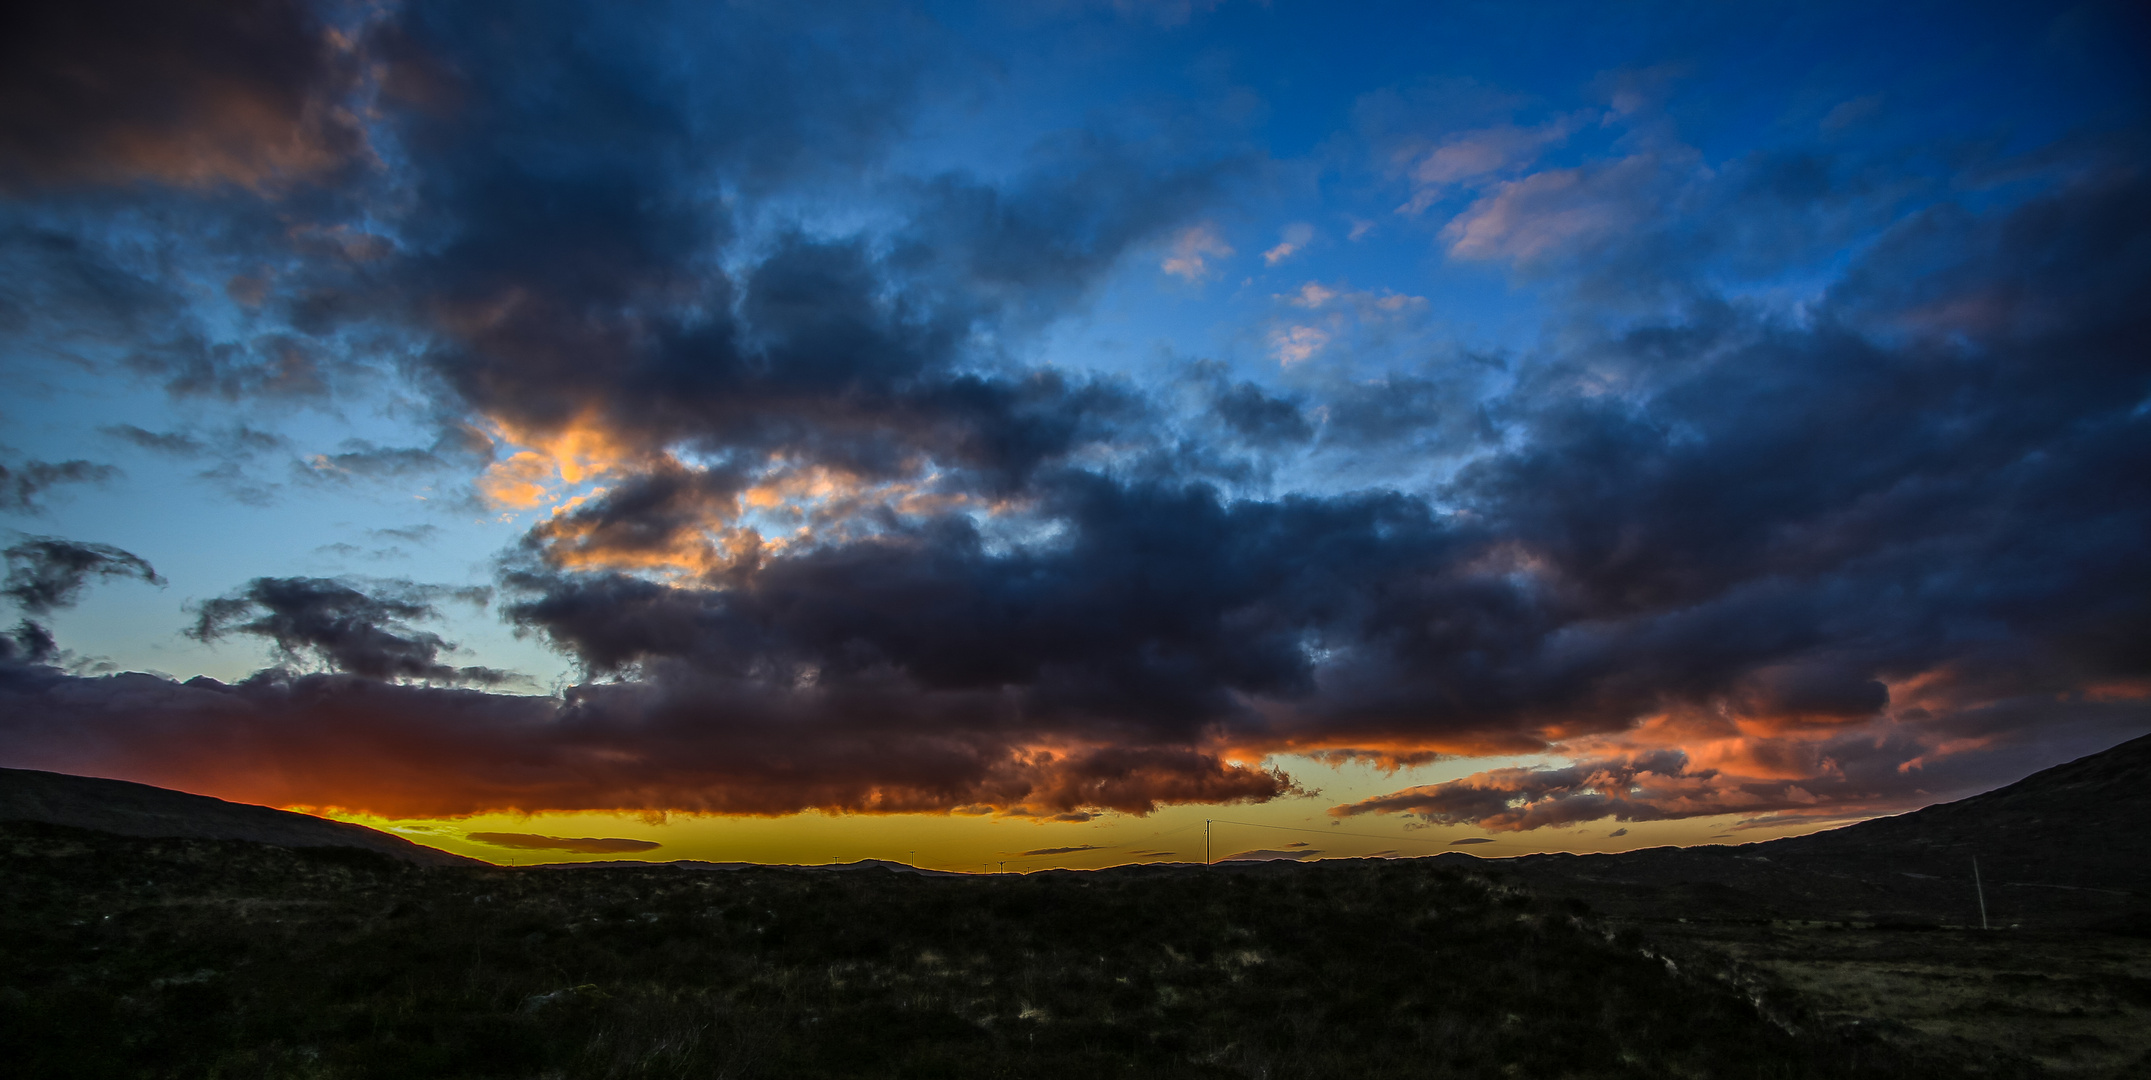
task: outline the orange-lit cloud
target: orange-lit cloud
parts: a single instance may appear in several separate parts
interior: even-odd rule
[[[638,456],[602,424],[586,417],[553,429],[539,430],[496,420],[490,425],[497,444],[515,449],[505,457],[492,463],[476,482],[479,492],[494,506],[525,511],[568,499],[563,492],[592,479],[618,471]]]
[[[230,184],[266,191],[372,160],[354,100],[361,66],[358,43],[321,23],[307,5],[277,0],[240,4],[195,0],[110,5],[49,5],[27,10],[10,28],[37,46],[14,58],[9,82],[19,88],[0,99],[0,184],[25,179],[38,184],[123,184],[143,180],[192,189]]]
[[[976,726],[992,703],[969,694],[916,706],[937,711],[938,735],[918,716],[895,718],[853,695],[774,693],[713,679],[697,690],[628,684],[583,686],[565,701],[333,676],[306,676],[228,686],[201,679],[185,684],[131,674],[49,685],[59,697],[23,698],[24,686],[13,688],[4,729],[12,765],[132,779],[246,802],[327,807],[388,817],[444,817],[492,811],[619,810],[781,815],[810,810],[845,813],[993,813],[1034,816],[1105,810],[1144,815],[1162,805],[1266,800],[1298,791],[1289,776],[1192,748],[1081,744],[1027,745],[1020,734]],[[78,721],[70,732],[21,722],[32,714],[50,721],[63,710]]]

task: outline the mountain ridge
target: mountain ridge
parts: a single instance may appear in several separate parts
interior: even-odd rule
[[[36,821],[129,836],[252,841],[293,848],[352,847],[375,851],[421,866],[483,866],[487,863],[425,846],[365,826],[251,804],[239,803],[135,782],[24,769],[0,768],[0,820]]]

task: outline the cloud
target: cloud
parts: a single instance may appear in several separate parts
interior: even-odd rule
[[[1018,853],[1013,856],[1018,858],[1067,854],[1095,850],[1104,850],[1108,846],[1102,845],[1087,844],[1082,845],[1034,849]]]
[[[145,178],[192,188],[227,183],[256,187],[318,176],[366,157],[365,134],[345,101],[358,85],[358,71],[346,37],[322,23],[308,5],[282,0],[140,2],[136,0],[102,0],[25,12],[12,21],[2,59],[7,75],[0,97],[0,184],[124,183]]]
[[[1398,161],[1399,177],[1456,209],[1440,235],[1451,254],[1542,275],[1554,308],[1540,343],[1510,356],[1461,349],[1421,297],[1313,280],[1277,297],[1247,340],[1293,370],[1155,383],[1040,364],[1053,332],[1127,266],[1206,280],[1233,254],[1214,224],[1221,192],[1266,166],[1223,142],[1122,138],[1101,127],[1039,139],[1006,174],[904,176],[885,151],[964,56],[928,22],[872,10],[808,16],[783,7],[657,9],[528,3],[507,23],[459,5],[401,5],[335,31],[273,6],[227,75],[127,28],[108,43],[69,28],[29,85],[75,66],[121,72],[115,106],[81,105],[7,188],[29,223],[0,234],[1,322],[32,347],[217,408],[348,407],[357,388],[391,386],[439,438],[322,451],[308,475],[394,478],[457,468],[526,527],[499,563],[503,617],[573,658],[584,679],[547,697],[418,684],[480,679],[426,623],[446,595],[413,584],[257,576],[198,608],[197,635],[251,634],[324,670],[222,683],[62,673],[33,635],[12,647],[4,682],[9,757],[241,797],[444,814],[506,808],[997,813],[1047,818],[1302,794],[1275,754],[1397,765],[1496,752],[1568,762],[1390,793],[1355,808],[1522,828],[1607,817],[1845,815],[1906,807],[2145,729],[2146,572],[2146,185],[2133,137],[2095,135],[1964,171],[2021,176],[2003,187],[1870,183],[1881,164],[1833,146],[1789,146],[1718,162],[1676,142],[1626,75],[1609,156],[1548,164],[1565,120],[1521,127],[1499,110],[1447,124]],[[210,431],[113,430],[151,452],[216,454]],[[178,4],[140,24],[214,35],[226,9]],[[1827,263],[1796,303],[1742,290]],[[133,116],[156,76],[173,82],[174,115]],[[111,230],[101,199],[135,207],[157,230]],[[334,111],[354,94],[364,73],[364,138]]]
[[[1281,365],[1287,367],[1305,362],[1321,352],[1330,342],[1330,333],[1316,326],[1296,325],[1281,327],[1271,332],[1270,341],[1273,354]]]
[[[826,694],[817,701],[731,679],[588,684],[556,699],[336,674],[297,675],[272,669],[233,685],[199,677],[183,683],[141,673],[85,677],[16,661],[0,672],[0,740],[12,765],[81,773],[106,768],[149,782],[275,805],[337,806],[403,817],[455,816],[488,810],[613,809],[776,815],[809,809],[880,813],[950,812],[983,804],[1040,812],[1056,807],[1103,806],[1141,814],[1165,803],[1265,799],[1288,787],[1280,776],[1187,750],[1113,745],[1039,745],[988,696],[949,697],[897,713],[869,692]]]
[[[586,854],[620,854],[645,852],[661,848],[662,844],[652,841],[622,838],[568,838],[509,832],[471,832],[465,838],[474,842],[500,847],[528,850],[555,850]]]
[[[1324,852],[1310,849],[1292,850],[1255,849],[1237,853],[1220,858],[1217,862],[1263,861],[1283,861],[1311,859],[1320,856]]]
[[[1400,214],[1419,214],[1460,186],[1477,186],[1491,178],[1519,171],[1535,163],[1544,151],[1565,141],[1594,117],[1585,111],[1556,118],[1531,128],[1504,124],[1449,134],[1430,144],[1414,139],[1395,152],[1398,158],[1409,162],[1407,172],[1413,191],[1409,201],[1397,209]]]
[[[102,432],[146,450],[176,457],[189,458],[203,455],[209,449],[201,440],[187,432],[152,432],[135,425],[121,424],[100,428]]]
[[[1213,408],[1217,416],[1237,436],[1251,445],[1267,448],[1305,442],[1313,436],[1313,430],[1297,402],[1272,396],[1256,385],[1245,381],[1231,385],[1219,385],[1213,392]]]
[[[1349,355],[1362,364],[1381,359],[1400,339],[1411,340],[1413,327],[1425,317],[1429,308],[1426,298],[1387,291],[1356,290],[1343,283],[1328,285],[1309,280],[1294,293],[1275,296],[1273,300],[1294,311],[1284,312],[1273,324],[1268,334],[1271,350],[1282,366],[1290,367],[1329,351]]]
[[[1445,225],[1441,233],[1450,255],[1464,259],[1500,259],[1530,265],[1630,236],[1645,221],[1656,214],[1662,201],[1671,201],[1664,165],[1658,158],[1639,155],[1589,167],[1550,169],[1497,185]]]
[[[102,433],[152,452],[183,459],[214,455],[230,460],[242,460],[262,453],[286,448],[290,442],[281,435],[256,429],[239,422],[224,429],[205,432],[181,430],[155,432],[130,424],[111,425],[99,429]]]
[[[441,533],[440,526],[429,524],[418,524],[410,526],[368,529],[367,534],[370,538],[385,540],[394,540],[420,544],[429,543]]]
[[[102,483],[121,474],[117,467],[81,460],[73,460],[55,463],[36,460],[29,460],[15,466],[0,464],[0,512],[36,514],[44,510],[38,501],[50,488],[65,484]]]
[[[405,581],[376,582],[369,593],[342,579],[263,577],[230,594],[196,604],[197,619],[186,635],[207,643],[236,633],[265,638],[294,663],[309,655],[332,670],[381,679],[409,678],[441,682],[501,683],[514,676],[482,667],[453,667],[439,662],[438,656],[457,647],[436,634],[411,627],[411,621],[437,617],[436,601],[447,597],[482,603],[490,591],[420,585]]]
[[[75,605],[92,578],[132,578],[160,586],[166,583],[146,560],[113,546],[48,537],[27,537],[4,550],[8,571],[1,592],[27,615],[43,615]],[[40,666],[63,660],[63,652],[51,630],[37,621],[23,617],[12,630],[0,635],[0,672],[17,664]]]
[[[5,549],[8,572],[2,592],[26,612],[41,615],[76,604],[91,578],[131,578],[160,586],[166,583],[145,559],[111,545],[73,541],[54,537],[29,537]]]
[[[346,482],[356,479],[380,480],[430,473],[442,469],[447,463],[434,449],[422,447],[382,447],[360,440],[352,440],[337,454],[313,454],[294,466],[294,472],[304,480]]]
[[[1466,837],[1451,842],[1449,846],[1457,846],[1481,844],[1494,842],[1494,838],[1484,837]]]
[[[1289,226],[1283,231],[1280,243],[1265,251],[1262,256],[1266,266],[1274,267],[1291,258],[1307,246],[1314,239],[1314,229],[1305,223],[1296,223]]]
[[[1164,272],[1194,282],[1205,280],[1215,271],[1208,260],[1230,258],[1236,251],[1220,237],[1212,225],[1202,224],[1183,229],[1174,237],[1169,253],[1159,265]]]

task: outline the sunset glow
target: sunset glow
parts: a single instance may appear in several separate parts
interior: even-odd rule
[[[480,4],[201,1],[32,18],[0,116],[0,524],[8,561],[0,651],[0,766],[112,777],[337,817],[494,862],[632,858],[803,863],[880,858],[969,872],[1165,861],[1596,851],[1770,839],[1982,792],[2151,729],[2151,140],[2144,16],[2132,6],[1241,3],[521,4],[504,20]]]

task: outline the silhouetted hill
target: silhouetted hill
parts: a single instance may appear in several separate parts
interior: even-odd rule
[[[2043,928],[2094,927],[2131,932],[2151,931],[2151,833],[2140,825],[2151,816],[2151,736],[2043,771],[1997,791],[1828,831],[1749,845],[1652,849],[1613,855],[1539,855],[1499,861],[1541,889],[1589,898],[1595,905],[1638,915],[1681,911],[1684,917],[1801,919],[1909,925],[1980,925],[1981,885],[1989,925]]]
[[[243,804],[136,783],[31,770],[0,769],[0,821],[36,821],[129,836],[251,841],[289,847],[351,847],[380,852],[421,866],[479,866],[487,864],[417,844],[367,827],[262,806]]]
[[[2038,773],[2009,786],[1969,798],[1824,832],[1758,845],[1763,852],[1967,864],[1974,855],[2057,884],[2136,889],[2151,884],[2151,832],[2143,827],[2151,817],[2151,735]]]

